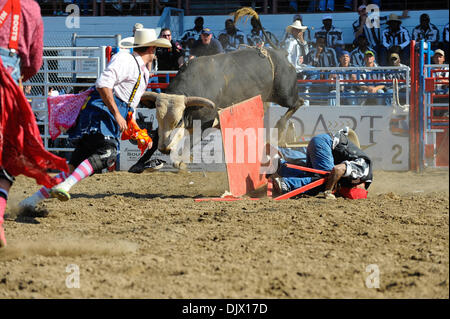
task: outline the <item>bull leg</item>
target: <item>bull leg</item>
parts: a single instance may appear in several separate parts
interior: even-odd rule
[[[288,109],[284,115],[278,120],[275,126],[278,130],[278,145],[282,146],[286,145],[286,141],[285,139],[286,133],[286,128],[287,122],[304,103],[304,100],[300,98],[298,102],[296,103],[294,107]]]
[[[144,171],[146,163],[150,160],[151,157],[157,149],[158,147],[158,143],[159,137],[157,129],[156,130],[151,132],[150,134],[152,138],[153,143],[151,148],[145,151],[145,152],[142,157],[138,160],[139,161],[129,168],[128,172],[140,174]]]

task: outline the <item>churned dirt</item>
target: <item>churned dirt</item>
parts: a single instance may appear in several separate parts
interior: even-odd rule
[[[428,170],[422,173],[376,171],[368,200],[344,200],[329,201],[313,197],[294,200],[274,201],[267,198],[232,202],[193,202],[196,197],[221,196],[228,187],[225,173],[184,173],[163,172],[136,174],[117,172],[92,176],[72,188],[72,199],[66,203],[48,199],[39,205],[39,211],[23,216],[15,216],[17,202],[39,189],[33,180],[19,176],[11,191],[5,228],[9,247],[0,250],[0,298],[449,298],[449,170]],[[76,285],[77,268],[79,272],[79,288],[67,288]],[[379,288],[367,288],[376,285],[378,273]]]

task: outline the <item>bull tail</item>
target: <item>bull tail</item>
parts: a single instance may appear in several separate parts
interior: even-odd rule
[[[242,7],[232,14],[234,17],[234,24],[236,24],[239,20],[245,16],[246,20],[243,22],[245,23],[248,21],[249,17],[254,17],[256,20],[265,37],[266,41],[275,49],[279,48],[272,42],[270,38],[265,31],[260,21],[259,16],[256,11],[249,7]]]

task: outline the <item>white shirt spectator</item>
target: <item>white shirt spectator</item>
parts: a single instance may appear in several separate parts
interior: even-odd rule
[[[286,40],[285,43],[285,48],[288,53],[287,57],[289,62],[295,67],[297,73],[301,72],[301,64],[299,60],[299,59],[302,55],[305,60],[310,50],[310,47],[306,41],[303,42],[305,43],[300,43],[300,41],[292,36],[293,35],[289,35]]]
[[[136,53],[130,54],[127,52],[119,52],[113,56],[110,62],[96,82],[96,87],[99,88],[105,88],[104,87],[113,89],[114,94],[122,101],[128,102],[139,74],[138,65],[141,71],[141,78],[140,83],[133,100],[130,106],[134,108],[138,105],[141,97],[146,90],[149,78],[149,71],[141,57]]]

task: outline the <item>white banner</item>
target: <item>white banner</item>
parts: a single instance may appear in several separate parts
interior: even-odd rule
[[[362,149],[372,160],[374,164],[374,169],[387,170],[409,170],[409,143],[408,116],[405,114],[393,114],[393,108],[382,106],[329,107],[311,106],[300,108],[293,116],[290,121],[295,126],[295,134],[298,141],[302,141],[303,137],[307,142],[312,136],[323,133],[334,133],[347,126],[352,129],[357,133]],[[268,109],[265,120],[265,127],[274,127],[278,119],[286,112],[286,108],[274,106]]]
[[[372,160],[374,164],[374,169],[400,171],[409,169],[409,143],[408,116],[404,114],[394,114],[391,107],[378,106],[350,107],[325,107],[314,106],[300,108],[293,116],[288,123],[295,128],[295,136],[293,142],[307,142],[312,136],[323,133],[334,133],[347,126],[357,133],[362,149]],[[194,147],[191,159],[192,163],[188,164],[188,169],[195,171],[224,171],[225,167],[223,154],[221,154],[222,162],[209,164],[193,160],[206,158],[205,154],[210,148],[206,147],[211,139],[220,137],[220,130],[213,133],[202,139],[202,147]],[[122,141],[120,147],[120,170],[127,170],[140,158],[140,152],[136,144],[126,141]],[[284,114],[287,109],[282,107],[272,106],[267,111],[265,118],[265,127],[274,127],[279,118]],[[145,126],[141,120],[137,122],[144,129],[151,121],[153,130],[157,125],[154,109],[137,109],[138,114],[145,117]],[[157,151],[153,157],[166,161],[165,170],[172,170],[170,157]],[[223,149],[214,149],[223,153]]]

